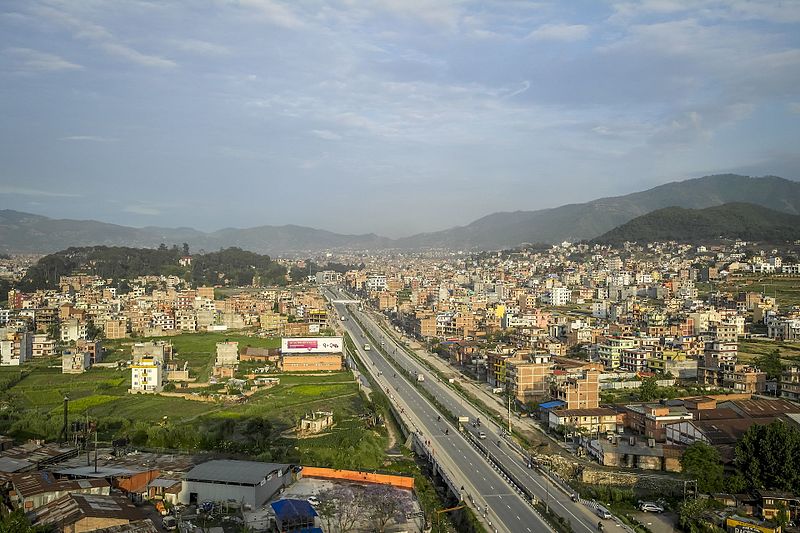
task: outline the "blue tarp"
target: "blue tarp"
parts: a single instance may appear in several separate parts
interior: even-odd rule
[[[556,401],[552,401],[539,404],[539,409],[551,409],[565,405],[565,402],[558,400],[554,400]]]
[[[302,518],[313,518],[319,515],[308,501],[299,499],[283,499],[271,504],[276,516],[281,522],[290,521]]]

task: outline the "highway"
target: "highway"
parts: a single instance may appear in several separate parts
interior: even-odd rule
[[[430,371],[411,356],[365,312],[354,311],[374,339],[383,344],[382,348],[403,368],[412,375],[420,373],[426,377],[422,385],[445,409],[456,416],[468,416],[472,422],[479,419],[483,422],[477,428],[469,424],[466,429],[476,435],[482,431],[487,437],[479,441],[511,476],[563,518],[568,519],[574,531],[579,533],[596,532],[599,518],[593,511],[581,503],[572,501],[569,496],[536,470],[528,467],[528,459],[515,451],[505,439],[505,432],[482,414],[445,383],[441,383]],[[464,436],[459,435],[455,428],[450,428],[450,436],[444,436],[449,445],[458,443],[460,449],[454,451],[456,463],[469,477],[483,481],[483,470],[490,467],[486,456],[476,453],[480,461],[466,453],[462,453],[462,448],[475,451]],[[390,378],[389,383],[401,385],[403,398],[409,398],[409,407],[429,424],[441,415],[411,386],[397,374],[398,378]],[[506,497],[500,501],[494,501],[495,485],[478,487],[492,508],[498,511],[499,516],[507,515],[521,517],[519,506],[530,507],[518,497],[519,505],[513,505],[514,499]],[[363,336],[358,325],[351,319],[342,322],[359,348],[363,348],[363,344],[370,341]],[[377,364],[386,362],[375,348],[365,353]],[[352,314],[344,305],[336,304],[336,309],[340,316]],[[510,531],[526,531],[518,528],[518,524],[503,518]],[[394,375],[394,371],[384,366],[379,366],[378,370],[383,372],[383,377]],[[443,422],[432,425],[442,431]],[[348,298],[344,293],[337,293],[336,298]],[[501,478],[501,482],[510,490],[510,484]],[[539,516],[531,511],[530,515],[540,522]],[[413,398],[412,390],[419,398]],[[473,469],[480,473],[474,474]]]
[[[452,424],[410,383],[401,374],[396,372],[384,355],[376,347],[367,351],[362,348],[365,342],[363,333],[344,304],[333,304],[339,316],[349,317],[342,324],[357,346],[359,356],[395,405],[407,418],[429,448],[430,452],[455,482],[463,487],[463,497],[482,517],[485,524],[491,523],[490,531],[514,533],[528,533],[552,531],[551,527],[535,512],[530,504],[522,498]],[[362,314],[358,319],[366,324]],[[372,322],[368,327],[378,328]]]

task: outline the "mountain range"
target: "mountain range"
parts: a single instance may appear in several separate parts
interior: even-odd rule
[[[72,246],[106,245],[111,246],[155,247],[162,243],[170,245],[188,243],[193,250],[213,250],[234,246],[260,253],[276,254],[341,249],[355,250],[440,248],[453,249],[498,249],[512,247],[524,243],[574,241],[595,238],[639,216],[667,207],[699,209],[735,202],[746,202],[789,214],[800,214],[800,182],[770,176],[758,178],[731,174],[725,174],[669,183],[641,192],[541,210],[492,213],[464,226],[392,240],[373,234],[345,235],[296,225],[252,227],[244,229],[228,228],[212,232],[203,232],[190,228],[130,227],[96,221],[52,219],[44,216],[9,210],[0,210],[0,252],[52,252]]]
[[[739,239],[773,243],[800,240],[800,216],[777,211],[749,203],[729,203],[703,209],[689,209],[678,207],[671,207],[660,209],[634,219],[594,239],[593,242],[608,244],[620,244],[624,242],[673,241],[688,243],[709,243],[722,240]]]

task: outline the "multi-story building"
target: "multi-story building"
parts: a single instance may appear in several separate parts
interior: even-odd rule
[[[608,337],[604,343],[598,346],[598,357],[607,370],[615,370],[621,366],[622,356],[623,350],[634,348],[636,343],[634,337],[628,337],[617,336],[613,337]]]
[[[131,366],[131,393],[160,393],[163,389],[165,375],[162,360],[157,357],[150,355],[145,355],[137,358]]]
[[[564,380],[554,383],[551,390],[551,395],[558,400],[565,402],[565,408],[569,410],[576,409],[591,409],[599,406],[599,378],[600,372],[596,370],[585,370],[577,374],[567,376]]]
[[[64,343],[69,343],[77,341],[79,339],[85,339],[87,335],[87,323],[75,317],[72,317],[62,321],[60,326],[61,340]]]
[[[90,364],[93,365],[103,360],[103,349],[101,341],[97,340],[91,341],[81,339],[76,342],[76,348],[78,351],[82,351],[88,354],[90,359]]]
[[[32,341],[32,358],[41,358],[52,357],[55,353],[55,340],[49,338],[47,334],[34,334]]]
[[[0,366],[18,366],[30,360],[32,356],[32,341],[33,335],[28,332],[12,331],[5,334],[0,340]]]
[[[630,429],[637,433],[653,439],[657,442],[664,442],[666,439],[666,426],[686,420],[692,420],[693,416],[683,405],[673,406],[658,404],[634,404],[626,406],[627,424]]]
[[[660,350],[653,353],[648,362],[648,370],[654,372],[664,374],[670,374],[674,377],[680,379],[696,379],[698,371],[698,360],[687,357],[685,353],[674,350]]]
[[[620,364],[620,368],[628,372],[642,372],[647,370],[652,351],[642,348],[631,348],[622,350]]]
[[[109,319],[104,322],[103,327],[104,335],[107,340],[126,338],[128,335],[128,321],[124,318],[119,319]]]
[[[62,355],[62,373],[67,374],[77,374],[82,373],[91,367],[90,353],[77,349],[66,349]]]
[[[782,397],[795,401],[800,401],[800,366],[791,366],[783,369],[779,384],[779,390]]]
[[[549,378],[552,373],[552,365],[549,354],[534,354],[523,360],[507,360],[506,365],[506,382],[509,391],[517,401],[524,404],[535,399],[540,399],[548,395],[549,389]]]

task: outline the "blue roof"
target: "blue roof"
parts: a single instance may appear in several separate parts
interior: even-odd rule
[[[554,400],[556,401],[552,401],[539,404],[539,408],[542,409],[551,409],[565,405],[566,405],[564,401],[558,400]]]
[[[277,518],[281,521],[290,520],[300,518],[312,518],[318,516],[318,514],[308,501],[299,499],[283,499],[271,504]]]

